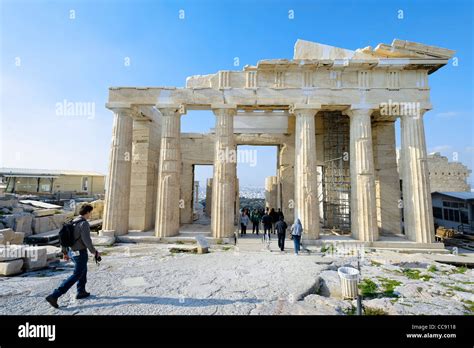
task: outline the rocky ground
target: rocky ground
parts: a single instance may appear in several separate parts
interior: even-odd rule
[[[75,300],[75,288],[60,299],[60,309],[53,309],[44,299],[72,270],[72,263],[61,262],[50,268],[13,277],[0,278],[0,314],[56,314],[65,315],[88,314],[264,314],[323,314],[346,315],[355,314],[355,301],[341,299],[340,286],[337,268],[343,265],[357,266],[356,258],[334,258],[319,252],[304,253],[296,256],[289,252],[284,253],[264,251],[256,252],[243,252],[231,246],[216,246],[207,254],[195,254],[170,251],[170,246],[162,244],[120,244],[110,247],[103,247],[103,262],[98,266],[90,259],[87,289],[94,295],[87,299]],[[365,295],[363,303],[366,314],[472,314],[474,310],[474,278],[472,269],[452,266],[435,262],[422,254],[404,254],[386,251],[366,253],[361,265],[361,290]]]

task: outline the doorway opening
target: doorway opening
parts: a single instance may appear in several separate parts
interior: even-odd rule
[[[278,155],[279,145],[237,145],[237,188],[238,194],[236,200],[235,223],[239,229],[241,226],[241,215],[245,211],[249,219],[247,226],[246,237],[257,233],[250,218],[258,212],[261,216],[267,207],[276,211],[280,208],[282,203],[281,196],[281,186],[278,177],[278,168],[279,164]],[[259,230],[263,230],[261,225]]]
[[[192,205],[193,224],[210,225],[211,219],[212,186],[213,170],[213,165],[194,165],[193,174],[193,190],[191,207]]]

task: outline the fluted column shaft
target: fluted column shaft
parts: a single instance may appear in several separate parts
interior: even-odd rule
[[[376,241],[378,238],[378,231],[376,209],[375,181],[373,151],[372,142],[371,119],[372,109],[356,109],[346,112],[350,117],[350,163],[351,185],[351,231],[353,236],[360,241]]]
[[[234,140],[233,127],[234,116],[236,111],[234,108],[218,108],[213,110],[216,117],[215,137],[214,172],[213,176],[211,226],[214,238],[228,238],[233,236],[234,230],[234,215],[236,172],[236,148]]]
[[[128,233],[129,217],[130,186],[131,170],[132,140],[133,121],[131,109],[127,108],[114,109],[114,120],[112,140],[109,161],[109,168],[105,198],[105,203],[103,219],[103,230],[114,231],[114,235],[123,235]]]
[[[178,235],[180,223],[179,217],[180,201],[180,177],[181,169],[180,136],[180,122],[181,114],[178,108],[171,107],[169,108],[158,108],[162,115],[161,143],[158,173],[157,196],[157,207],[155,225],[155,235],[158,237],[166,237]]]
[[[421,243],[432,243],[434,240],[434,226],[432,212],[432,204],[429,179],[429,173],[426,159],[427,155],[424,129],[423,114],[425,111],[422,110],[422,114],[417,116],[401,116],[401,149],[403,192],[403,204],[405,233],[409,240],[415,241]]]
[[[303,238],[315,239],[319,238],[320,227],[319,226],[319,208],[317,178],[316,147],[315,122],[315,116],[318,110],[316,109],[295,109],[294,112],[296,118],[295,135],[295,217],[299,218],[302,224],[304,233]]]

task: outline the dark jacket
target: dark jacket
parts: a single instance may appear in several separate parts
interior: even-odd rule
[[[254,223],[256,224],[259,223],[261,218],[258,212],[252,212],[250,216],[250,220]]]
[[[76,251],[83,250],[87,248],[92,254],[96,254],[96,250],[93,245],[90,234],[90,226],[87,220],[81,216],[74,218],[73,222],[76,222],[74,232],[74,238],[75,242],[70,249]],[[67,252],[67,249],[65,247],[61,247],[63,252]]]
[[[282,211],[281,211],[277,212],[277,213],[280,220],[283,219],[284,221],[284,215]]]
[[[277,212],[273,211],[272,210],[269,214],[271,218],[273,223],[275,223],[279,221],[279,214],[278,216]]]
[[[278,234],[285,234],[288,227],[288,226],[285,221],[284,221],[281,220],[276,223],[275,228]]]
[[[270,215],[265,214],[262,218],[262,222],[265,227],[271,227],[272,223],[272,219]]]

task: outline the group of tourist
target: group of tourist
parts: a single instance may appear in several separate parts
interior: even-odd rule
[[[261,209],[253,209],[250,213],[250,209],[246,208],[242,208],[239,219],[241,231],[240,235],[242,236],[247,234],[247,228],[251,221],[252,225],[252,233],[258,235],[263,226],[263,242],[267,242],[267,247],[269,248],[271,234],[277,234],[279,247],[282,252],[284,251],[284,245],[288,226],[284,219],[283,213],[280,208],[276,212],[274,208],[267,208],[265,210]],[[294,242],[295,254],[298,255],[300,248],[300,243],[303,230],[300,220],[297,218],[291,228],[291,232],[290,236]]]

